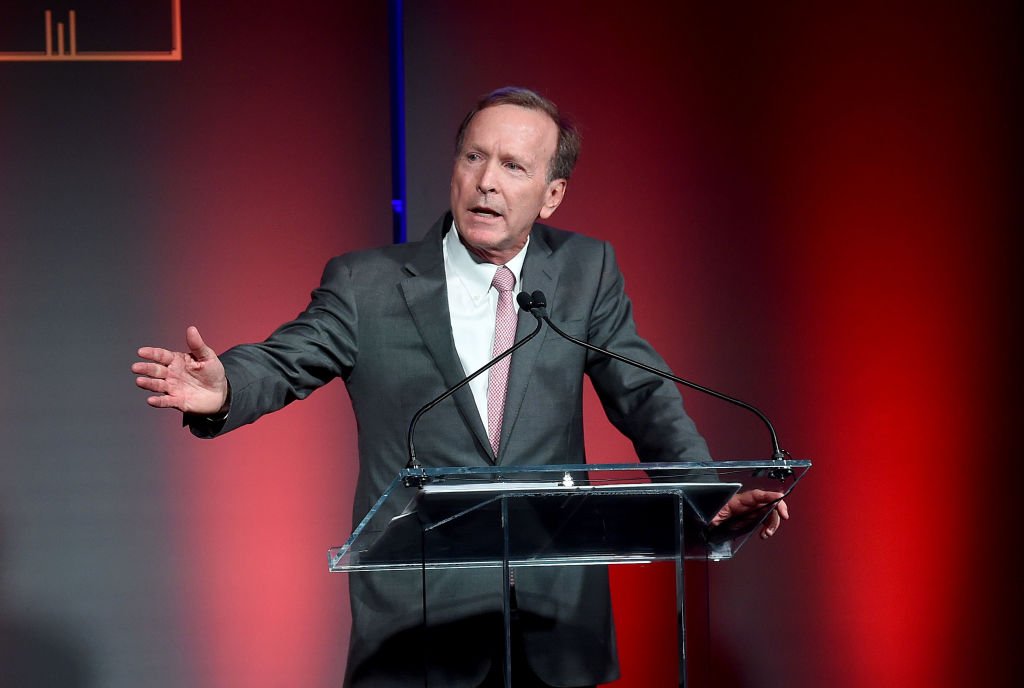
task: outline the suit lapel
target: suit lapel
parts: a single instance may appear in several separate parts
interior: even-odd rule
[[[546,326],[537,337],[513,354],[505,405],[499,449],[498,464],[503,462],[507,441],[514,430],[524,399],[527,386],[535,368],[537,358],[545,340],[551,334]],[[552,250],[541,232],[535,230],[532,234],[521,277],[522,290],[529,292],[540,290],[549,298],[554,295],[558,280],[558,270],[551,258]],[[528,312],[520,311],[517,326],[517,341],[526,337],[536,326],[536,318]]]
[[[409,277],[401,281],[400,287],[411,316],[427,349],[441,374],[447,389],[453,386],[466,376],[457,354],[452,337],[441,238],[444,231],[452,222],[449,214],[439,224],[435,225],[422,241],[419,252],[404,266]],[[454,401],[464,421],[487,453],[491,452],[489,442],[470,390],[467,385],[454,393]],[[425,397],[424,404],[431,399]]]

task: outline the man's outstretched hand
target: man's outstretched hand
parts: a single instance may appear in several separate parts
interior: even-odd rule
[[[197,328],[191,325],[186,332],[186,341],[188,352],[176,352],[154,347],[143,347],[138,350],[138,356],[144,360],[133,364],[131,370],[137,375],[136,382],[137,386],[155,394],[147,398],[147,404],[157,408],[174,408],[184,412],[208,416],[224,412],[228,393],[228,385],[223,365],[213,350],[205,344]]]
[[[760,538],[766,539],[774,535],[783,520],[789,520],[788,506],[783,499],[784,493],[757,489],[736,493],[712,520],[710,525],[714,527],[724,524],[726,528],[742,530],[745,525],[749,529],[764,514],[764,510],[771,508],[771,512],[761,525]]]

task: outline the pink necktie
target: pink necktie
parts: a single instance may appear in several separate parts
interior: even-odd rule
[[[513,291],[515,284],[515,277],[509,268],[502,266],[497,269],[491,285],[498,290],[499,294],[496,311],[494,339],[492,349],[492,358],[502,353],[513,345],[517,323],[517,316],[513,298]],[[493,452],[497,456],[507,389],[511,356],[503,359],[492,367],[489,372],[487,401],[488,423],[488,435]]]

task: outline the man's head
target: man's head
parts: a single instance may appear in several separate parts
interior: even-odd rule
[[[501,105],[513,105],[545,113],[558,126],[558,138],[556,151],[549,164],[547,181],[558,179],[569,179],[577,161],[581,143],[581,137],[575,125],[567,118],[560,113],[556,105],[551,101],[532,90],[519,87],[503,87],[483,96],[467,114],[460,125],[456,137],[455,154],[458,155],[462,148],[467,128],[477,113],[486,108]]]
[[[563,198],[567,182],[579,153],[579,135],[573,126],[559,114],[553,103],[526,89],[504,88],[485,96],[465,118],[458,132],[451,184],[451,206],[463,243],[480,258],[498,264],[506,262],[523,247],[536,218],[549,218]]]

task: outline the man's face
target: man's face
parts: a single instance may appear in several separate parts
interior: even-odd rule
[[[466,130],[462,147],[455,160],[450,187],[451,208],[463,243],[474,253],[488,262],[503,264],[517,253],[525,244],[534,220],[549,218],[564,197],[566,179],[547,181],[548,167],[557,146],[558,127],[545,112],[512,105],[499,105],[483,109],[474,116]]]

